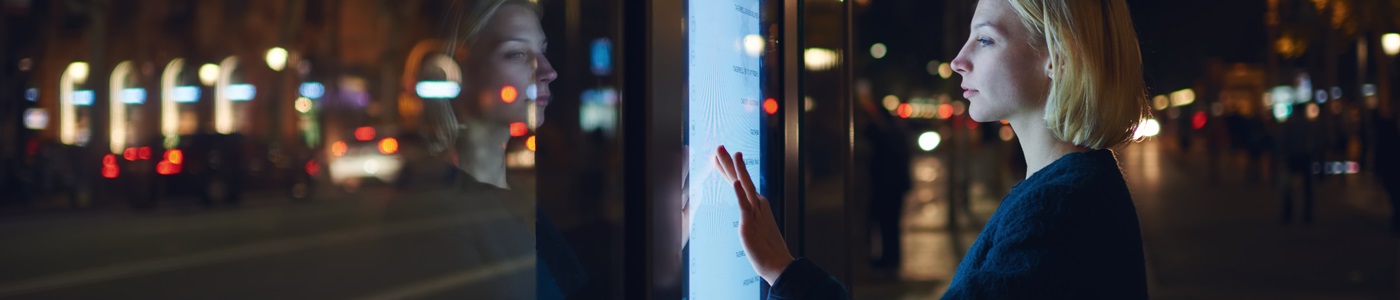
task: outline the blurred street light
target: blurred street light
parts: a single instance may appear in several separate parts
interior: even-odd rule
[[[745,35],[743,42],[743,46],[745,53],[752,57],[756,58],[761,56],[765,49],[765,41],[762,36],[755,34]]]
[[[1183,106],[1188,105],[1193,103],[1196,97],[1196,96],[1193,90],[1188,88],[1174,92],[1170,94],[1170,101],[1172,106]]]
[[[918,138],[918,144],[921,149],[925,151],[931,151],[935,149],[941,142],[941,136],[936,132],[929,131],[921,134]]]
[[[897,96],[893,95],[888,95],[883,98],[882,103],[885,108],[890,111],[895,111],[898,107],[901,102]]]
[[[872,45],[870,49],[871,55],[876,59],[880,59],[886,56],[888,50],[886,46],[882,43],[877,43]]]
[[[1273,87],[1271,94],[1271,100],[1270,105],[1279,104],[1291,104],[1295,102],[1293,99],[1296,95],[1293,88],[1285,85]]]
[[[1285,121],[1290,116],[1292,112],[1292,108],[1291,104],[1283,103],[1275,103],[1273,106],[1273,114],[1276,120],[1281,123]]]
[[[311,99],[317,99],[322,97],[325,93],[325,89],[324,85],[318,82],[305,82],[300,85],[298,89],[300,96]]]
[[[840,56],[833,50],[822,48],[809,48],[804,51],[803,57],[805,65],[809,71],[821,71],[831,69],[838,65]]]
[[[288,52],[283,48],[279,47],[275,47],[268,50],[265,57],[268,65],[273,71],[282,71],[286,66],[288,59]]]
[[[74,62],[69,65],[67,72],[70,79],[79,84],[85,82],[89,74],[89,65],[85,62]]]
[[[1153,98],[1153,108],[1157,110],[1163,110],[1167,108],[1169,104],[1169,98],[1165,95],[1158,95]]]
[[[415,90],[419,97],[427,99],[449,99],[457,97],[460,93],[460,86],[457,82],[449,81],[421,81],[416,84]]]
[[[312,108],[312,101],[305,97],[300,97],[295,100],[294,105],[295,109],[299,112],[304,113],[309,113]]]
[[[953,71],[950,65],[951,64],[944,62],[946,63],[941,63],[939,66],[939,76],[944,79],[947,79],[951,77],[953,73]]]
[[[207,86],[211,86],[217,83],[220,71],[220,66],[213,64],[204,64],[199,68],[198,72],[198,76],[201,82],[202,83]]]
[[[1400,53],[1400,33],[1387,33],[1382,36],[1382,46],[1385,53],[1389,56],[1393,57]]]
[[[913,114],[913,106],[908,103],[902,103],[897,106],[896,113],[898,117],[905,119],[910,118]]]
[[[1142,120],[1139,125],[1136,129],[1134,133],[1134,139],[1140,139],[1146,137],[1154,137],[1160,133],[1160,123],[1156,120],[1151,118],[1147,118],[1149,119]]]

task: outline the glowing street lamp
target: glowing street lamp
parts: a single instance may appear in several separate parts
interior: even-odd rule
[[[203,64],[198,70],[198,76],[201,82],[202,83],[207,86],[212,86],[216,84],[221,72],[220,67],[214,64]]]
[[[1387,33],[1382,36],[1382,45],[1384,53],[1388,55],[1393,57],[1400,53],[1400,33]]]
[[[1381,40],[1382,49],[1385,54],[1392,59],[1400,53],[1400,33],[1393,32],[1382,35]],[[1389,84],[1382,84],[1378,97],[1367,97],[1368,107],[1374,107],[1378,106],[1384,112],[1389,111],[1390,101],[1382,101],[1378,99],[1390,99],[1391,88]],[[1387,83],[1391,81],[1387,78],[1390,76],[1389,65],[1392,62],[1385,62],[1380,64],[1378,72],[1378,80]],[[1372,101],[1379,105],[1371,105]]]
[[[871,46],[870,51],[872,57],[876,59],[880,59],[886,56],[888,51],[887,46],[882,43],[876,43]]]
[[[931,151],[937,148],[937,147],[941,142],[941,135],[936,132],[929,131],[921,134],[918,138],[918,144],[921,149],[925,151]]]
[[[89,65],[85,62],[74,62],[69,65],[67,72],[68,76],[75,83],[80,84],[85,82],[88,76],[89,72]]]
[[[268,50],[265,57],[266,62],[271,69],[275,71],[282,71],[285,67],[287,63],[289,54],[288,51],[280,47],[275,47]]]

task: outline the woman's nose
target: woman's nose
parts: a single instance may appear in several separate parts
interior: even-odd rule
[[[953,70],[957,73],[964,76],[972,70],[972,66],[968,60],[960,53],[950,64]]]
[[[554,81],[558,75],[556,70],[552,66],[549,60],[542,54],[538,56],[536,68],[536,76],[539,82],[544,83],[548,83]]]

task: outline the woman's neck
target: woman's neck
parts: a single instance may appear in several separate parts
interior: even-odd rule
[[[1043,113],[1032,113],[1009,121],[1022,147],[1027,167],[1026,178],[1030,178],[1033,174],[1067,154],[1089,150],[1085,148],[1056,138],[1047,126],[1043,118]]]
[[[464,118],[463,122],[466,127],[458,137],[456,143],[457,167],[467,173],[480,182],[505,189],[510,189],[506,179],[506,168],[504,162],[505,146],[510,138],[508,129],[506,127],[472,118]]]

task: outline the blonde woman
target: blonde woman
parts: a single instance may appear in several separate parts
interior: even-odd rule
[[[970,101],[970,116],[977,121],[1009,120],[1020,141],[1028,168],[1028,177],[1010,191],[960,264],[944,299],[1142,299],[1147,297],[1144,259],[1136,210],[1113,152],[1109,149],[1128,142],[1139,121],[1147,115],[1139,49],[1125,0],[983,0],[978,3],[968,39],[951,65],[963,79],[964,97]],[[794,259],[785,247],[765,198],[758,194],[744,169],[740,152],[731,157],[721,146],[715,161],[733,182],[744,216],[738,230],[755,271],[773,286],[768,299],[838,299],[847,296],[841,285],[806,259]]]

